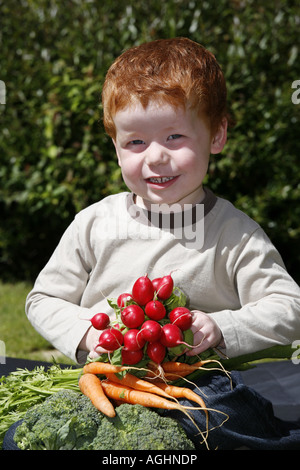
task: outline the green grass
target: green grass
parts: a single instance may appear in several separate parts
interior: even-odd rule
[[[53,362],[52,356],[59,362],[68,364],[73,362],[64,355],[57,352],[50,343],[45,340],[33,327],[28,320],[25,311],[25,302],[27,294],[32,288],[31,284],[25,282],[21,282],[13,284],[0,282],[0,330],[1,352],[3,355],[3,344],[4,346],[4,353],[6,357],[18,358]]]

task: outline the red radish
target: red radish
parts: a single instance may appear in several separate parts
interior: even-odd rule
[[[184,341],[183,340],[183,334],[179,327],[174,324],[170,323],[163,325],[160,340],[161,343],[168,348],[171,348],[182,345],[185,345],[190,348],[196,348],[200,345],[202,341],[197,345],[192,345]]]
[[[129,293],[124,293],[120,295],[119,296],[117,300],[117,305],[121,308],[126,307],[128,304],[132,299],[132,295]]]
[[[122,321],[126,327],[131,328],[137,328],[143,323],[145,319],[145,315],[143,310],[139,305],[133,304],[126,307],[121,311],[121,317]]]
[[[133,298],[140,306],[144,306],[148,302],[154,297],[154,289],[151,280],[149,279],[147,273],[146,275],[141,277],[136,280],[133,286],[132,290],[132,294]]]
[[[163,326],[160,340],[163,345],[169,348],[170,348],[183,344],[183,335],[179,327],[171,323],[168,323]]]
[[[123,335],[119,329],[114,328],[110,328],[110,329],[105,330],[101,333],[97,347],[99,346],[108,351],[114,351],[123,345]]]
[[[125,326],[121,324],[121,325],[118,323],[117,323],[113,325],[114,327],[115,328],[116,328],[122,331],[123,330],[125,329]]]
[[[158,321],[164,318],[166,314],[166,310],[164,306],[160,301],[156,300],[152,300],[146,304],[145,308],[145,312],[148,317],[153,320],[157,320]]]
[[[155,291],[157,292],[159,284],[161,280],[161,278],[154,278],[156,279],[152,280],[152,284],[154,288]]]
[[[139,336],[140,336],[146,341],[153,342],[158,341],[161,335],[161,331],[162,327],[161,326],[157,321],[151,320],[146,320],[142,325],[140,330],[139,331]]]
[[[143,359],[143,350],[141,349],[134,351],[123,348],[121,352],[123,365],[124,364],[132,365],[137,363]]]
[[[131,351],[136,351],[144,347],[146,340],[139,334],[141,330],[131,328],[124,335],[124,348]]]
[[[169,317],[172,324],[175,324],[183,331],[190,329],[193,319],[192,314],[190,310],[184,307],[177,307],[170,312]]]
[[[171,295],[173,290],[174,284],[173,280],[171,276],[172,275],[167,275],[163,277],[162,277],[160,282],[158,286],[157,293],[159,299],[164,300],[168,299]]]
[[[162,362],[165,357],[166,353],[166,347],[163,345],[158,341],[154,342],[152,342],[148,343],[147,350],[147,354],[152,361],[158,364]]]
[[[110,322],[110,320],[109,316],[105,313],[97,313],[92,317],[90,321],[91,321],[93,327],[98,330],[103,330],[107,328]]]

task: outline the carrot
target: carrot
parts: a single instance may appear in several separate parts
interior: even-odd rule
[[[182,371],[179,373],[175,374],[169,373],[165,373],[162,368],[161,370],[157,369],[156,371],[154,370],[148,370],[147,374],[146,374],[145,378],[153,379],[157,382],[166,382],[164,381],[172,382],[185,377],[191,373],[190,371]]]
[[[160,383],[157,382],[157,386],[163,390],[169,395],[175,398],[185,398],[191,401],[193,401],[199,404],[203,410],[205,412],[207,425],[208,425],[208,413],[204,400],[197,394],[190,389],[186,387],[181,387],[167,384],[162,382]]]
[[[167,381],[171,382],[185,377],[190,374],[202,368],[206,364],[213,363],[217,363],[220,367],[216,370],[221,370],[228,375],[230,374],[225,370],[222,364],[218,361],[213,359],[209,360],[199,361],[193,364],[189,364],[176,361],[170,361],[164,362],[160,365],[150,362],[148,364],[148,371],[146,377],[153,378],[162,378],[162,381]],[[213,370],[213,368],[210,369]]]
[[[171,410],[178,409],[182,410],[183,408],[181,405],[170,401],[160,396],[156,395],[152,393],[135,390],[127,386],[115,383],[107,379],[102,381],[102,386],[106,395],[110,398],[116,400],[120,400],[123,402],[131,404],[139,404],[148,407],[159,408]]]
[[[154,378],[161,377],[170,381],[176,380],[181,377],[185,377],[185,376],[190,374],[201,367],[206,361],[201,361],[196,363],[192,365],[186,363],[182,363],[177,361],[169,361],[163,363],[159,365],[152,362],[148,363],[148,372],[146,377],[150,377]]]
[[[108,379],[102,381],[102,385],[104,389],[105,394],[111,399],[115,400],[118,402],[128,403],[134,405],[139,404],[145,407],[166,409],[169,410],[179,410],[185,413],[189,418],[195,426],[203,438],[204,441],[207,445],[205,436],[199,428],[192,417],[187,413],[186,409],[196,409],[193,407],[189,407],[183,406],[177,402],[173,402],[167,399],[152,393],[135,390],[125,385],[119,384],[112,382]]]
[[[120,378],[113,374],[106,374],[107,378],[111,381],[119,384],[123,384],[136,390],[152,393],[163,396],[167,398],[171,398],[169,394],[159,387],[147,381],[137,377],[127,372],[124,377]]]
[[[181,363],[182,362],[173,361],[169,361],[161,364],[164,371],[168,373],[183,373],[188,372],[186,373],[191,373],[198,369],[204,365],[209,362],[212,362],[209,360],[205,361],[200,361],[193,364]]]
[[[102,375],[106,375],[106,373],[117,373],[128,369],[128,367],[123,366],[119,366],[108,363],[100,362],[96,361],[98,362],[91,362],[87,364],[83,367],[83,374],[89,373]]]
[[[88,373],[81,375],[79,382],[79,387],[82,393],[89,398],[94,406],[100,411],[106,415],[110,417],[114,417],[116,415],[114,407],[105,394],[102,387],[100,379],[94,374]]]
[[[199,361],[193,364],[185,364],[183,363],[170,361],[162,364],[165,372],[165,376],[169,381],[176,380],[181,377],[184,377],[197,370],[203,369],[207,371],[209,370],[213,371],[214,370],[222,371],[224,373],[228,376],[229,380],[231,380],[230,372],[227,371],[220,361],[213,359],[208,359],[203,361]],[[206,364],[213,364],[217,364],[218,367],[202,368]],[[170,377],[172,373],[176,376]]]

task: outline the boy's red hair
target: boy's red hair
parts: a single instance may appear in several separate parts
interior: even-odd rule
[[[188,105],[196,109],[207,117],[212,133],[216,132],[224,118],[228,118],[226,101],[227,97],[226,85],[223,73],[213,54],[207,50],[201,45],[187,38],[174,38],[170,39],[160,39],[134,47],[122,53],[109,68],[104,84],[102,93],[103,109],[103,119],[106,132],[115,140],[116,134],[114,119],[115,113],[138,101],[145,107],[152,100],[170,104],[176,107]]]

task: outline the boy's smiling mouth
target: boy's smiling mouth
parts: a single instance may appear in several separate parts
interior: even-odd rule
[[[178,176],[164,176],[160,177],[152,177],[146,178],[146,181],[150,183],[157,184],[164,184],[169,182],[173,182],[174,180],[178,178]]]

